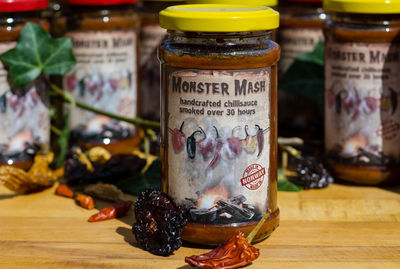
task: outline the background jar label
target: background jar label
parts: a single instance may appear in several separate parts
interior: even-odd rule
[[[351,164],[381,165],[400,161],[400,112],[398,107],[400,78],[400,48],[398,44],[382,43],[337,43],[329,42],[325,49],[325,57],[326,61],[325,68],[325,121],[326,151],[331,158]]]
[[[278,30],[278,42],[281,48],[281,57],[279,61],[279,77],[282,77],[283,75],[289,68],[300,54],[309,52],[313,51],[318,42],[323,41],[324,39],[323,33],[321,28],[282,28]]]
[[[73,97],[96,108],[124,116],[131,117],[136,117],[137,113],[137,65],[136,44],[137,40],[136,31],[132,30],[117,30],[115,31],[79,31],[69,32],[66,36],[72,38],[74,54],[77,60],[77,64],[74,69],[67,74],[64,78],[64,89]],[[118,139],[128,137],[134,135],[134,126],[130,124],[111,119],[73,106],[71,110],[70,122],[71,128],[75,133],[79,133],[79,139],[86,140],[96,140],[100,138],[104,135],[113,137]]]
[[[16,88],[11,88],[8,82],[8,73],[0,61],[0,163],[3,158],[14,158],[19,159],[28,158],[24,155],[24,151],[29,147],[33,147],[37,143],[42,145],[46,151],[49,145],[50,129],[50,119],[48,105],[48,96],[46,92],[38,92],[35,86],[40,84],[42,87],[44,82],[36,81],[37,84],[31,83],[24,87]],[[0,44],[0,54],[14,47],[17,42],[4,42]]]
[[[190,221],[205,223],[239,223],[260,219],[268,208],[269,169],[270,163],[270,68],[243,70],[212,70],[180,69],[167,67],[166,103],[168,116],[167,123],[168,134],[166,134],[168,154],[168,192],[178,203],[190,209]]]

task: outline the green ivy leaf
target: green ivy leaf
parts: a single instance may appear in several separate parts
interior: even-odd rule
[[[302,187],[295,184],[288,180],[286,176],[284,175],[282,170],[280,169],[278,169],[278,190],[281,191],[296,192],[300,192],[302,189]]]
[[[5,65],[9,67],[9,74],[15,86],[19,87],[24,86],[36,79],[42,72],[49,75],[63,75],[72,69],[76,63],[73,53],[71,40],[67,38],[62,38],[54,39],[40,26],[29,21],[21,32],[19,40],[16,47],[0,55],[0,58]]]
[[[297,94],[316,101],[321,111],[323,111],[324,105],[324,46],[322,42],[319,42],[311,53],[305,53],[298,56],[293,64],[289,68],[279,83],[279,88],[283,90]]]

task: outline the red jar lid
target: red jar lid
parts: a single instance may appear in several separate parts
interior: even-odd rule
[[[66,1],[68,4],[75,5],[113,5],[126,4],[139,2],[139,0],[68,0]]]
[[[0,12],[18,12],[29,11],[45,9],[47,8],[49,4],[49,0],[0,0]]]

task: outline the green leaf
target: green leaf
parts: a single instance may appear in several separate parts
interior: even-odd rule
[[[143,191],[148,188],[161,189],[161,163],[160,159],[156,159],[151,165],[144,174],[139,174],[135,177],[119,181],[114,184],[121,190],[126,193],[135,195],[139,195]]]
[[[24,86],[36,79],[42,72],[49,75],[63,75],[72,69],[76,63],[73,53],[71,40],[67,38],[62,38],[54,39],[40,26],[29,21],[21,32],[19,40],[16,47],[0,55],[0,58],[5,65],[9,67],[9,74],[15,86],[19,87]]]
[[[293,64],[289,68],[280,82],[279,87],[280,89],[297,94],[316,101],[321,111],[324,109],[324,46],[322,42],[319,42],[311,53],[305,53],[298,56]]]
[[[284,175],[282,170],[280,168],[278,171],[278,191],[298,192],[302,191],[302,187],[295,184],[288,180],[286,176]]]
[[[67,153],[69,145],[69,141],[70,133],[69,124],[70,110],[68,110],[66,116],[65,114],[64,122],[64,126],[58,139],[59,151],[60,149],[59,154],[57,158],[56,165],[58,167],[60,167],[64,163]]]

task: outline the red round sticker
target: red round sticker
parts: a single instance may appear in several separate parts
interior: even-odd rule
[[[250,190],[257,190],[263,183],[266,172],[265,168],[258,164],[250,164],[245,170],[243,174],[243,176],[240,180],[243,187],[244,186]]]

